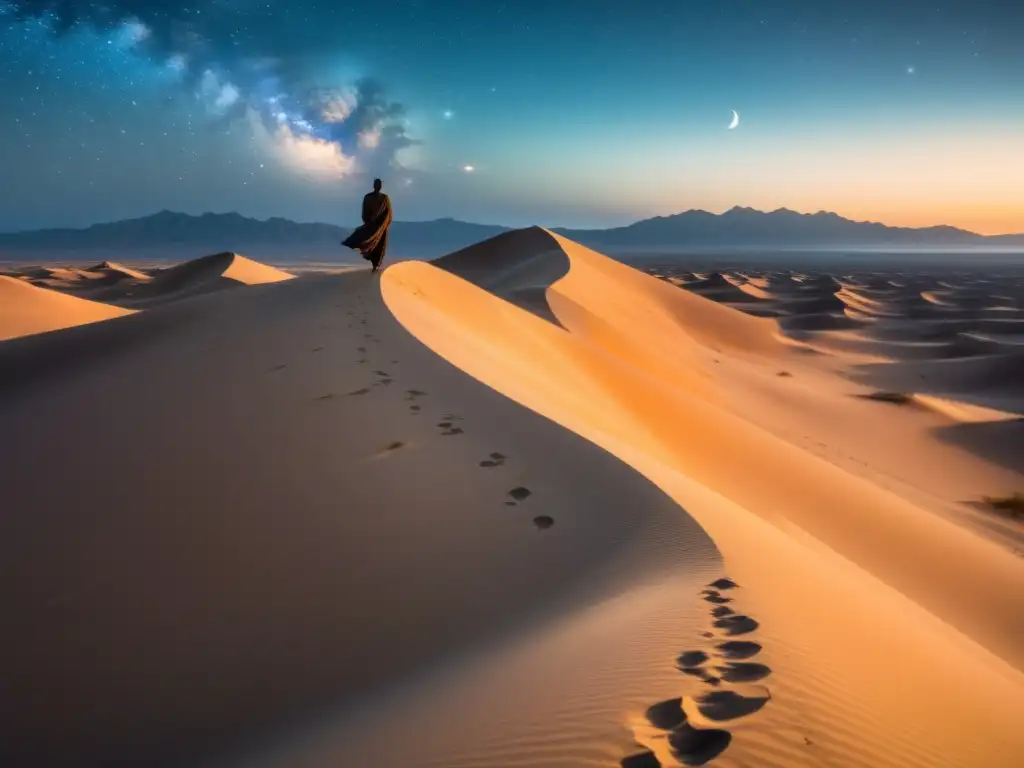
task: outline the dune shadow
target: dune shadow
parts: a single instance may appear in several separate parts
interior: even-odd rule
[[[136,349],[151,345],[162,337],[180,332],[189,317],[172,309],[159,312],[149,312],[113,318],[99,322],[0,341],[0,394],[8,395],[25,387],[34,386],[51,377],[63,378],[87,368],[92,368],[118,357],[125,356]]]
[[[481,244],[476,244],[434,260],[432,264],[482,288],[490,293],[556,325],[561,325],[547,302],[546,289],[569,273],[570,260],[550,234],[539,226],[504,233]]]
[[[963,423],[940,427],[933,430],[932,434],[940,441],[963,449],[985,460],[1015,472],[1024,474],[1024,432],[1024,418],[1014,420],[974,423]]]

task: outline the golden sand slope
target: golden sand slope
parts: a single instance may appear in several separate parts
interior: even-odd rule
[[[134,286],[130,294],[132,306],[149,306],[230,287],[279,282],[295,277],[282,270],[268,266],[231,252],[224,252],[191,260],[155,273],[152,279],[143,284]],[[113,290],[108,296],[108,300],[129,299],[124,291]]]
[[[382,274],[310,275],[253,290],[217,292],[108,323],[0,345],[0,451],[2,503],[0,611],[12,626],[0,662],[6,695],[23,704],[0,717],[0,763],[15,765],[189,764],[254,766],[604,767],[647,749],[666,767],[710,757],[723,768],[1015,766],[1024,749],[1022,561],[1001,542],[964,528],[938,501],[966,488],[986,492],[1019,476],[930,434],[943,415],[852,396],[870,390],[836,375],[843,361],[789,335],[784,323],[752,316],[641,273],[541,229],[507,234],[434,263],[399,263]],[[753,283],[803,317],[828,317],[841,286],[834,278],[777,275]],[[173,274],[166,296],[189,296],[237,280],[224,276],[240,263],[227,254]],[[870,290],[903,292],[886,279]]]
[[[61,294],[47,289],[34,286],[12,277],[0,276],[0,341],[11,338],[66,328],[131,314],[130,310]]]
[[[1007,766],[1024,751],[1024,738],[1015,724],[1024,699],[1024,604],[1017,598],[1024,583],[1024,564],[1008,552],[886,490],[784,442],[715,404],[694,382],[697,377],[650,377],[652,345],[692,366],[694,341],[739,355],[790,356],[768,326],[643,275],[555,235],[550,235],[571,261],[567,276],[547,289],[548,300],[563,329],[524,313],[434,265],[403,263],[385,272],[382,291],[390,309],[423,342],[468,373],[602,446],[641,471],[680,502],[712,535],[730,570],[746,588],[758,618],[775,673],[766,681],[773,698],[759,722],[737,732],[734,754],[763,765],[973,765],[979,759]],[[663,741],[639,728],[637,735],[668,761]],[[798,723],[813,724],[814,737],[794,738]],[[991,701],[1014,702],[993,710]]]
[[[365,270],[341,275],[311,275],[249,291],[223,291],[135,314],[122,323],[75,328],[72,349],[60,335],[0,345],[0,478],[2,503],[0,613],[20,631],[8,633],[0,663],[7,699],[25,703],[0,719],[0,765],[191,765],[230,749],[300,765],[288,727],[339,726],[351,712],[382,717],[390,727],[368,752],[348,738],[322,758],[331,765],[449,764],[483,754],[550,766],[604,765],[629,746],[622,710],[678,675],[664,663],[699,633],[702,584],[721,575],[721,560],[705,534],[670,498],[616,458],[463,374],[414,340],[381,304],[376,277]],[[448,725],[402,720],[400,710],[381,702],[398,685],[445,703]],[[497,685],[474,687],[472,707],[429,681],[450,674]],[[485,661],[512,648],[518,656],[512,666]],[[421,732],[424,739],[394,739],[397,725]]]
[[[192,260],[157,272],[155,277],[141,271],[106,261],[86,269],[43,267],[13,272],[0,278],[0,340],[79,325],[128,314],[135,310],[166,303],[197,294],[239,285],[252,285],[284,281],[294,277],[288,273],[232,253],[221,253]]]

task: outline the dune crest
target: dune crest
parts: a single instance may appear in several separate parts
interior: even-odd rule
[[[48,289],[35,286],[13,277],[0,276],[0,341],[23,336],[58,330],[131,314],[131,310],[62,294]]]
[[[525,313],[445,270],[446,264],[400,263],[383,274],[382,291],[387,306],[411,333],[448,361],[501,392],[605,448],[640,471],[687,509],[708,531],[752,599],[767,639],[800,651],[771,676],[772,691],[789,691],[790,709],[776,702],[757,717],[836,719],[865,737],[862,746],[834,743],[827,758],[848,765],[960,765],[978,755],[1007,756],[1024,750],[1024,741],[1010,714],[1024,704],[1023,608],[1016,596],[1024,579],[1024,565],[1014,556],[896,495],[781,440],[738,416],[702,382],[720,354],[739,366],[771,365],[773,379],[779,360],[797,361],[802,354],[779,338],[775,321],[752,317],[639,272],[552,233],[570,266],[566,275],[546,288],[546,298],[561,327]],[[780,282],[793,293],[805,292],[808,314],[841,307],[842,301],[824,302],[812,294],[842,290],[834,280]],[[869,618],[887,627],[884,638],[850,630]],[[993,695],[1017,702],[996,714],[986,704]],[[834,686],[821,688],[815,668],[825,669]],[[717,290],[729,281],[703,278]],[[655,750],[639,728],[637,740]],[[918,734],[898,741],[896,732]],[[534,256],[524,247],[523,263]]]
[[[223,252],[194,259],[157,272],[149,282],[136,290],[135,295],[142,299],[180,298],[186,295],[203,293],[239,285],[255,285],[279,282],[295,278],[289,273],[231,252]]]
[[[0,288],[0,340],[90,323],[175,301],[189,296],[242,285],[248,286],[291,280],[295,275],[230,252],[224,252],[194,259],[174,266],[147,272],[107,260],[86,268],[62,267],[42,267],[10,271],[0,277],[4,281]]]
[[[3,499],[0,603],[11,625],[0,669],[12,706],[0,720],[0,763],[13,765],[408,766],[435,768],[719,765],[914,768],[1013,765],[1024,751],[1024,627],[1022,533],[1017,515],[1022,420],[1014,418],[1018,286],[924,275],[826,274],[661,266],[645,274],[539,227],[501,235],[432,263],[400,262],[383,271],[291,276],[228,252],[134,275],[114,264],[35,273],[49,288],[11,282],[52,299],[107,296],[134,316],[0,344],[0,440]],[[1008,407],[972,403],[972,391]]]

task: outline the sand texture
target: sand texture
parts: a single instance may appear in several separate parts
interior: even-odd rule
[[[227,252],[158,271],[115,265],[9,271],[0,283],[26,310],[0,314],[7,340],[0,343],[0,607],[8,621],[0,667],[0,765],[190,765],[248,768],[363,766],[483,767],[668,766],[1012,767],[1024,759],[1024,521],[988,502],[1024,490],[1024,281],[1009,276],[632,268],[537,227],[511,232],[430,263],[402,262],[383,271],[291,275]]]

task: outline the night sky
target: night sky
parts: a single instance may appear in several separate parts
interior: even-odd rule
[[[360,4],[326,0],[107,0],[0,0],[0,230],[85,225],[169,209],[351,223],[372,176],[381,175],[401,220],[443,217],[513,225],[607,226],[696,207],[719,212],[735,205],[817,211],[913,226],[947,223],[987,233],[1024,232],[1024,0],[978,0],[952,3],[911,0],[633,0],[382,0]],[[728,130],[733,109],[741,115],[738,127]]]

